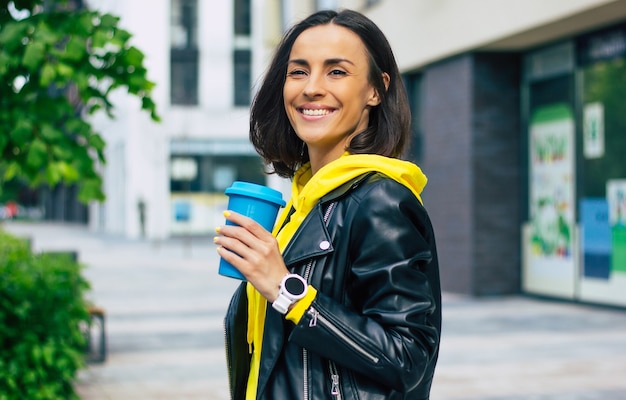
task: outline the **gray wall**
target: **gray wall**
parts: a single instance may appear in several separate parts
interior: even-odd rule
[[[479,53],[458,56],[427,67],[423,72],[423,157],[421,165],[429,179],[424,196],[425,204],[433,221],[437,238],[443,290],[453,292],[474,295],[491,295],[517,293],[520,289],[520,146],[521,142],[519,116],[519,56],[510,54]]]

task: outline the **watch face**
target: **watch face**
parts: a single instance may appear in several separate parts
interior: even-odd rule
[[[289,278],[285,280],[284,286],[286,291],[291,294],[295,296],[297,296],[303,293],[304,293],[306,287],[302,280],[299,279],[294,277],[289,277]]]

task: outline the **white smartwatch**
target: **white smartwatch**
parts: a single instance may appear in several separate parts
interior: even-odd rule
[[[286,314],[290,306],[298,300],[303,298],[306,294],[308,289],[308,285],[305,279],[299,275],[295,274],[287,274],[282,280],[279,286],[279,294],[277,299],[272,303],[272,307],[282,314]]]

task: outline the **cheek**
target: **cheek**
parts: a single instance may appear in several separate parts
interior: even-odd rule
[[[286,82],[283,87],[283,97],[285,104],[288,104],[292,102],[297,94],[297,92],[294,84],[292,83]]]

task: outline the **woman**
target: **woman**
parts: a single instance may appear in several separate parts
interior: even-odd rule
[[[293,179],[293,194],[272,235],[247,217],[226,210],[225,217],[235,224],[217,227],[218,254],[239,269],[247,279],[234,294],[225,319],[227,352],[231,391],[234,399],[428,399],[438,352],[441,323],[441,308],[438,263],[432,226],[419,197],[427,179],[416,165],[399,159],[409,137],[410,114],[399,71],[387,40],[373,22],[357,12],[347,10],[339,12],[324,11],[311,15],[285,34],[252,106],[250,140],[276,174]]]

